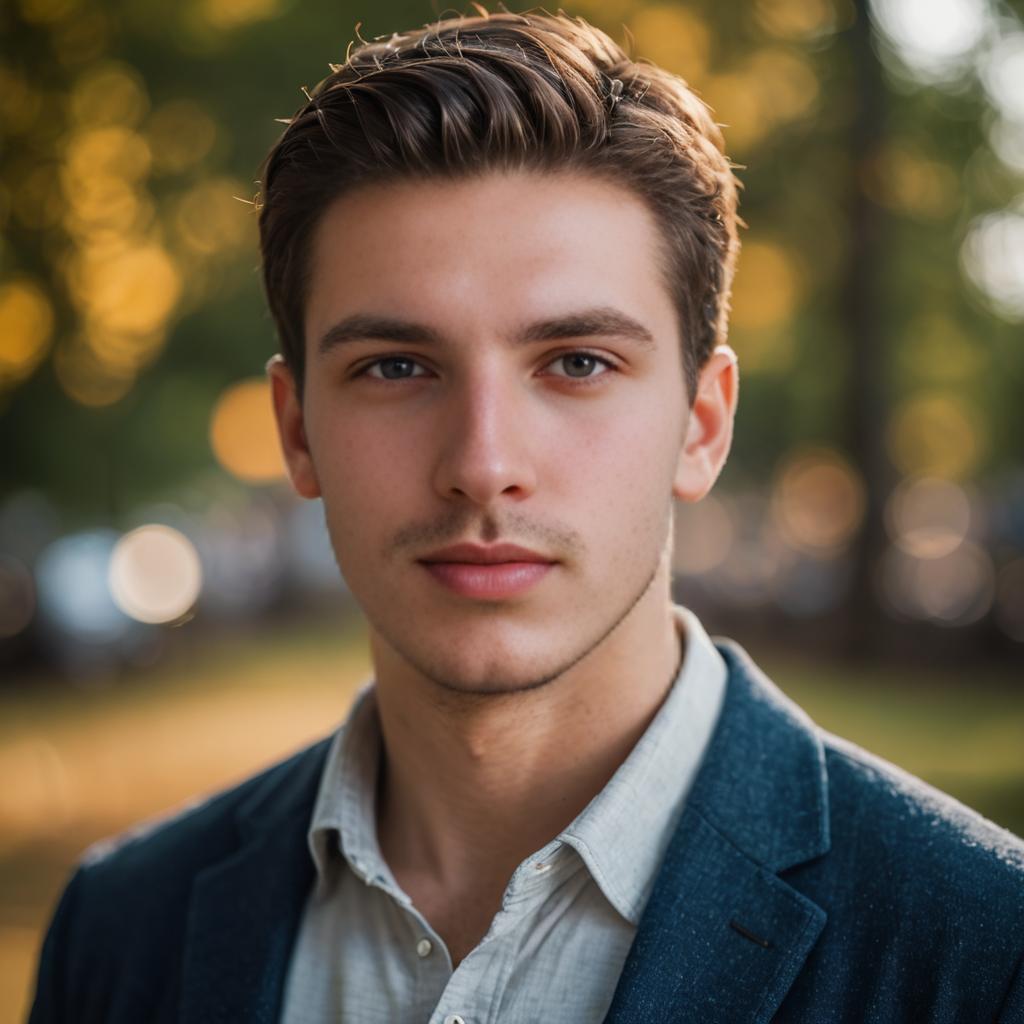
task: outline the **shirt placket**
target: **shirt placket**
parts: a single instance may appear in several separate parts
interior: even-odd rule
[[[497,1024],[501,1002],[515,965],[517,931],[530,926],[530,921],[547,897],[555,876],[561,843],[556,840],[523,862],[513,875],[504,893],[501,907],[480,944],[464,959],[453,973],[430,1019],[430,1024]]]

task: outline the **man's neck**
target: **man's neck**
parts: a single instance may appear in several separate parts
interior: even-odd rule
[[[652,587],[608,637],[562,676],[535,690],[486,698],[439,692],[435,684],[400,673],[392,679],[377,677],[377,696],[385,751],[378,797],[378,834],[382,852],[397,880],[436,926],[442,907],[482,903],[482,924],[488,923],[517,864],[557,836],[608,782],[650,723],[669,690],[681,660],[681,643],[666,588]]]

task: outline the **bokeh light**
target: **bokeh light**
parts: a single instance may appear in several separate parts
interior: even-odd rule
[[[982,67],[982,80],[990,97],[1003,116],[1018,124],[1024,123],[1024,31],[1011,31],[998,40],[986,57]]]
[[[740,607],[756,607],[770,602],[781,574],[797,560],[793,549],[782,541],[771,513],[769,500],[761,493],[751,491],[731,496],[729,504],[735,535],[724,561],[706,579],[709,590],[730,604]]]
[[[724,499],[710,493],[697,503],[677,502],[674,508],[674,528],[673,569],[684,576],[702,575],[715,569],[723,563],[728,556],[736,535],[736,524],[731,507]]]
[[[77,639],[96,643],[113,642],[120,638],[128,628],[130,621],[114,602],[107,581],[111,556],[117,541],[117,534],[111,530],[96,530],[71,534],[54,542],[43,551],[36,567],[36,576],[39,606],[52,627]]]
[[[29,22],[45,25],[58,22],[74,12],[80,6],[81,0],[21,0],[20,7],[22,15]]]
[[[966,68],[973,53],[983,41],[990,26],[987,0],[871,0],[870,9],[876,24],[883,36],[912,74],[926,81],[942,82],[958,77]]]
[[[899,213],[921,220],[941,219],[955,212],[960,204],[962,195],[958,176],[947,162],[932,157],[904,142],[887,145],[868,165],[863,180],[867,192],[876,201]]]
[[[956,549],[966,538],[971,525],[971,502],[965,490],[953,481],[929,478],[903,480],[890,496],[886,506],[885,517],[889,534],[897,546],[912,557],[928,559],[944,557]]]
[[[725,125],[731,153],[746,153],[766,139],[773,130],[808,115],[815,109],[819,94],[819,82],[811,62],[797,50],[774,46],[764,46],[755,51],[743,62],[726,70],[708,74],[702,85],[702,91],[719,121]]]
[[[1024,173],[1024,121],[1019,122],[1000,117],[991,119],[988,131],[989,142],[994,152],[1009,169],[1018,173]]]
[[[961,248],[961,262],[967,276],[989,301],[994,311],[1012,321],[1024,319],[1024,204],[1019,209],[1002,211],[985,215],[973,223]]]
[[[28,278],[20,277],[0,285],[0,388],[19,382],[29,376],[42,360],[49,346],[54,320],[50,302],[41,288]]]
[[[105,10],[94,7],[86,10],[79,9],[74,18],[66,19],[53,27],[51,35],[51,43],[56,60],[65,68],[75,68],[89,65],[103,55],[113,30],[112,20]]]
[[[113,600],[124,613],[143,623],[166,623],[181,619],[195,604],[202,586],[202,568],[195,547],[184,534],[166,525],[154,524],[140,527],[123,536],[117,543],[111,556],[108,579]]]
[[[90,320],[100,326],[113,331],[135,334],[149,334],[163,325],[172,310],[180,292],[180,280],[177,268],[168,253],[157,244],[139,244],[108,250],[96,248],[85,252],[77,268],[77,292]]]
[[[761,112],[771,126],[791,122],[807,116],[816,108],[819,92],[818,78],[811,63],[799,50],[771,46],[760,48],[753,53],[746,68],[746,74],[751,86],[756,86]]]
[[[992,607],[995,594],[995,570],[989,554],[972,541],[965,541],[945,556],[934,558],[916,558],[897,546],[890,547],[883,560],[880,578],[882,596],[890,608],[898,614],[911,619],[926,620],[943,626],[965,626],[980,620]]]
[[[244,193],[246,186],[233,179],[219,178],[201,182],[193,186],[179,201],[175,218],[176,231],[185,246],[194,253],[205,255],[238,247],[241,243],[251,241],[250,232],[255,226],[250,209],[236,197]]]
[[[72,122],[80,126],[89,127],[121,125],[132,126],[137,125],[148,109],[148,95],[141,76],[136,69],[122,62],[107,60],[88,67],[75,81],[68,96],[68,107]]]
[[[100,408],[114,404],[126,396],[134,383],[134,373],[112,366],[98,358],[92,345],[86,343],[80,338],[73,338],[60,345],[56,351],[53,365],[56,377],[64,392],[75,401],[86,407]]]
[[[781,39],[800,41],[814,40],[848,23],[853,14],[853,9],[848,0],[754,0],[754,14],[759,25],[766,33]]]
[[[785,460],[778,471],[773,491],[772,512],[782,537],[795,548],[813,554],[829,556],[838,552],[847,544],[862,522],[865,508],[864,486],[858,474],[838,452],[824,448],[796,452]]]
[[[280,12],[283,0],[199,0],[199,12],[209,27],[220,31],[236,29],[254,22],[272,18]]]
[[[794,311],[801,289],[801,275],[788,251],[779,244],[765,240],[751,240],[744,245],[742,264],[736,277],[730,320],[733,327],[743,331],[753,331],[776,327],[785,323]]]
[[[285,470],[280,448],[272,406],[269,383],[263,378],[251,378],[231,385],[222,393],[213,410],[210,427],[210,442],[217,460],[229,473],[246,482],[258,484],[274,482],[283,478]]]
[[[965,397],[958,394],[937,392],[918,395],[907,399],[897,407],[888,426],[886,442],[892,462],[907,476],[931,476],[953,479],[960,478],[976,467],[983,454],[987,440],[981,419]]]
[[[710,56],[711,34],[706,23],[694,9],[674,4],[657,4],[644,7],[630,19],[630,26],[638,51],[657,64],[693,83],[700,82],[707,70]]]

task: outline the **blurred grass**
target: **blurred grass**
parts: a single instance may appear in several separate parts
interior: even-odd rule
[[[234,639],[176,655],[172,663],[125,679],[107,690],[75,691],[44,679],[0,695],[0,773],[9,783],[0,792],[0,1024],[24,1020],[40,937],[71,866],[88,843],[202,794],[225,786],[332,730],[345,713],[355,691],[371,672],[360,619],[332,627],[317,625]],[[823,726],[858,743],[942,788],[1011,830],[1024,834],[1024,687],[1019,679],[993,673],[968,676],[864,671],[762,659],[767,672]]]

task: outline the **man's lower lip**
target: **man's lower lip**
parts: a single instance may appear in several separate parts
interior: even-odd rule
[[[524,592],[539,582],[556,563],[514,562],[487,564],[447,562],[423,562],[424,566],[435,579],[453,591],[463,596],[481,599],[501,599],[517,595]]]

